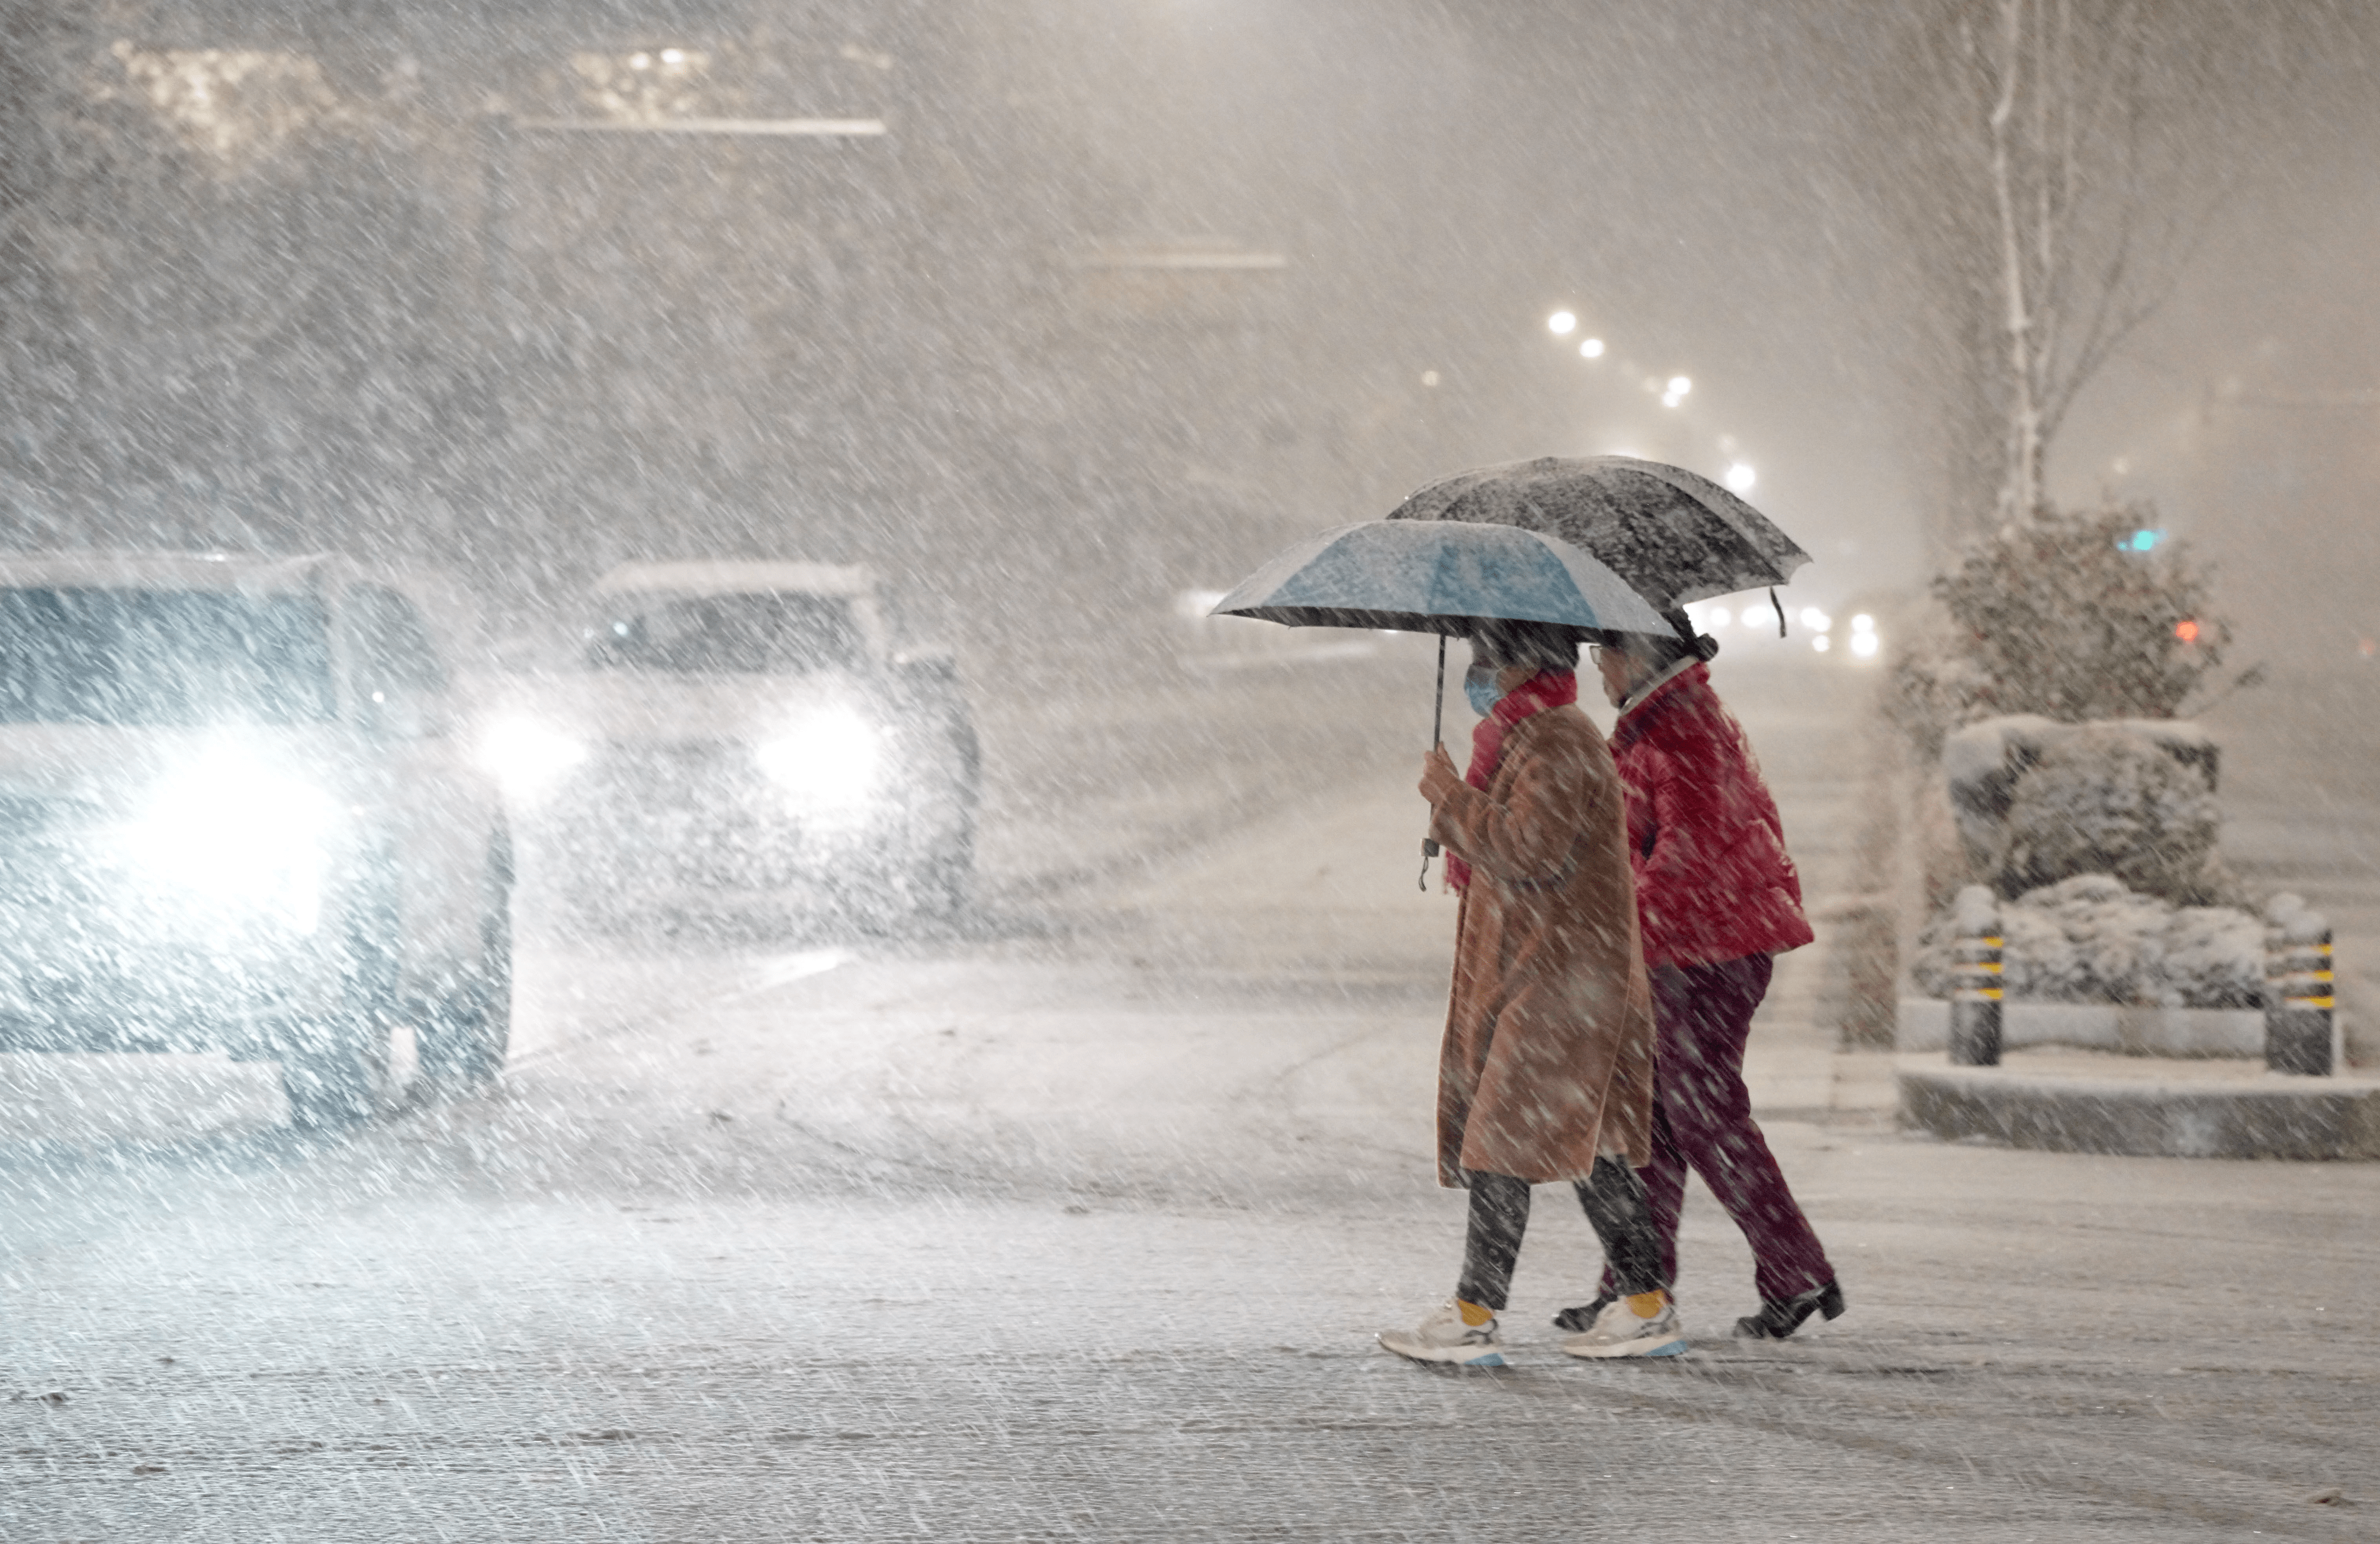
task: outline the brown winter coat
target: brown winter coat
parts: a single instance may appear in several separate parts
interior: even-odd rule
[[[1455,788],[1435,807],[1431,834],[1474,867],[1460,910],[1450,1010],[1441,1053],[1438,1121],[1439,1181],[1460,1188],[1465,1168],[1541,1183],[1587,1177],[1598,1152],[1622,1152],[1638,1167],[1648,1163],[1655,1030],[1625,841],[1622,787],[1606,741],[1582,711],[1567,706],[1539,711],[1512,726],[1490,788]]]

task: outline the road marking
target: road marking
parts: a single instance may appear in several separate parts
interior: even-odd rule
[[[798,980],[823,973],[848,962],[855,957],[850,950],[840,948],[823,948],[800,952],[766,961],[758,968],[753,983],[722,999],[727,1002],[740,1002]]]

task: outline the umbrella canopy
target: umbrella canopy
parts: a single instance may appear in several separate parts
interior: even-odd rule
[[[1293,548],[1267,563],[1218,603],[1212,614],[1246,616],[1297,626],[1332,626],[1467,635],[1477,619],[1529,621],[1569,626],[1585,633],[1672,633],[1672,629],[1619,573],[1560,539],[1507,524],[1374,521],[1339,527]]]
[[[1623,456],[1588,458],[1541,458],[1458,474],[1415,491],[1388,517],[1392,522],[1487,523],[1546,533],[1585,551],[1617,573],[1658,610],[1673,610],[1686,602],[1786,582],[1810,555],[1735,493],[1682,468]]]

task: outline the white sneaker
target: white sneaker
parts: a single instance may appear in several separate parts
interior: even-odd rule
[[[1588,1358],[1682,1356],[1689,1348],[1678,1321],[1674,1304],[1665,1301],[1660,1312],[1650,1319],[1639,1317],[1623,1297],[1606,1306],[1589,1330],[1561,1339],[1560,1349],[1571,1356]]]
[[[1382,1331],[1378,1337],[1379,1344],[1395,1354],[1417,1361],[1486,1368],[1507,1366],[1494,1318],[1479,1327],[1464,1324],[1456,1300],[1451,1298],[1413,1331]]]

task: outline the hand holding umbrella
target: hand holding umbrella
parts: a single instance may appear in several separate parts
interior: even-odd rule
[[[1419,788],[1422,796],[1434,806],[1445,802],[1452,789],[1463,785],[1463,775],[1443,745],[1439,743],[1433,746],[1426,755]]]

